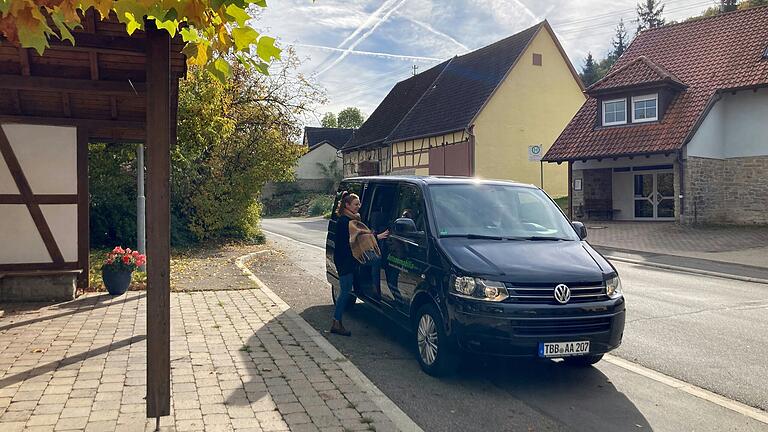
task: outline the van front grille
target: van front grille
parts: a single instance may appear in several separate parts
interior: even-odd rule
[[[513,329],[514,334],[522,336],[549,336],[572,335],[583,335],[610,331],[611,320],[611,316],[602,316],[600,317],[570,318],[556,319],[536,319],[514,320],[510,323]]]
[[[508,302],[536,304],[561,304],[554,299],[554,291],[556,284],[523,284],[505,283],[509,296]],[[571,292],[571,297],[568,303],[581,303],[608,300],[603,282],[593,282],[591,283],[566,283]]]

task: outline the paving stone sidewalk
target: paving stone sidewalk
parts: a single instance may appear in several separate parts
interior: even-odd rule
[[[171,320],[172,413],[161,420],[162,430],[195,431],[310,431],[395,430],[393,423],[372,401],[369,394],[355,384],[339,365],[347,359],[330,357],[260,289],[171,293]],[[71,302],[49,306],[0,304],[4,312],[0,318],[0,432],[50,430],[136,431],[153,430],[155,421],[145,419],[146,365],[146,292],[132,291],[115,298],[105,294],[89,294]]]
[[[597,221],[587,223],[589,242],[594,245],[631,251],[654,253],[679,256],[761,267],[768,267],[768,226],[698,226],[684,225],[668,222],[607,222]]]

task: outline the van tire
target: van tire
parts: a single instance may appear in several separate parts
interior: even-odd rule
[[[603,354],[599,354],[595,355],[577,356],[571,357],[567,357],[563,358],[564,363],[570,366],[583,367],[588,367],[598,362],[603,358]]]
[[[417,311],[414,323],[414,343],[419,364],[423,371],[432,376],[445,376],[456,372],[459,362],[458,348],[453,339],[447,336],[443,320],[441,315],[433,303],[427,303]],[[431,364],[428,359],[432,359]]]
[[[357,298],[354,294],[349,294],[350,299],[348,300],[343,312],[348,312],[352,310],[355,306]],[[337,295],[338,297],[338,290],[335,285],[331,284],[331,288],[332,301],[335,309]]]

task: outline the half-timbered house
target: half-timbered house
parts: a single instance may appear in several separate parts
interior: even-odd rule
[[[444,175],[472,176],[514,180],[543,186],[551,195],[560,196],[567,194],[567,167],[541,165],[539,160],[584,101],[582,84],[549,24],[545,21],[510,37],[466,54],[454,57],[428,70],[396,84],[368,119],[343,148],[345,176],[387,174]]]

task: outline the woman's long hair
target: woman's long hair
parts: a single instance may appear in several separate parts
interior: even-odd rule
[[[336,208],[335,213],[339,218],[343,214],[345,207],[355,199],[359,199],[358,195],[354,193],[350,193],[349,191],[344,191],[341,193],[341,197]]]

